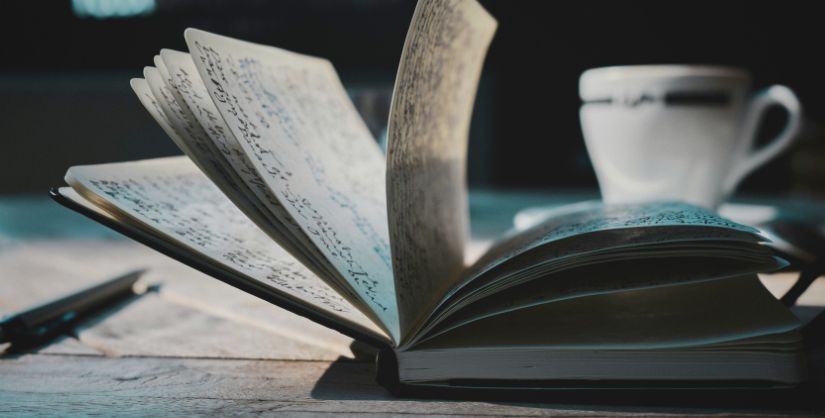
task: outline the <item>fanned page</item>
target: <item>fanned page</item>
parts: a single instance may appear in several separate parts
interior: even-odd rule
[[[161,128],[174,142],[179,142],[174,139],[178,134],[173,129],[169,121],[160,105],[151,91],[149,86],[145,79],[137,78],[130,80],[130,85],[141,103],[146,109],[150,115],[158,124]]]
[[[132,79],[131,86],[147,110],[179,147],[243,212],[265,232],[346,298],[375,319],[374,312],[365,308],[360,299],[318,252],[314,245],[305,245],[296,232],[291,218],[285,219],[277,209],[279,204],[270,193],[260,191],[267,188],[254,171],[250,171],[248,163],[237,142],[227,129],[199,78],[188,54],[176,53],[182,56],[178,58],[168,50],[163,53],[171,62],[172,73],[161,58],[155,57],[157,68],[147,67],[144,71],[145,79]],[[161,79],[175,74],[179,80],[177,84]],[[189,60],[188,74],[182,66]]]
[[[185,156],[135,162],[72,167],[67,174],[66,182],[85,199],[120,221],[132,223],[160,238],[201,256],[204,260],[236,277],[259,283],[274,292],[325,317],[387,342],[387,337],[372,321],[356,309],[310,271],[278,246],[255,225]]]
[[[464,245],[468,235],[468,214],[465,176],[469,126],[477,87],[486,52],[498,23],[474,0],[421,0],[417,5],[407,36],[398,71],[391,107],[388,132],[387,171],[387,199],[394,274],[401,326],[406,336],[425,318],[429,311],[460,276],[464,268]]]
[[[285,229],[283,222],[276,218],[257,200],[242,176],[236,172],[229,161],[231,154],[224,153],[225,146],[211,139],[202,125],[194,116],[176,88],[163,80],[170,75],[163,61],[156,57],[155,62],[159,67],[148,67],[144,69],[145,82],[133,80],[132,87],[154,119],[159,120],[154,114],[158,111],[163,115],[162,119],[168,126],[167,133],[183,152],[256,224],[291,253],[325,279],[331,280],[332,285],[337,284],[334,278],[322,264],[314,262],[294,241]],[[360,299],[353,295],[349,288],[338,285],[334,287],[359,307]],[[154,96],[152,103],[158,105],[150,107],[148,102],[142,98]],[[145,91],[146,86],[151,91]]]
[[[752,242],[765,240],[756,229],[733,222],[703,208],[677,202],[653,202],[642,204],[606,205],[599,202],[585,202],[559,208],[555,214],[540,224],[526,230],[503,239],[486,252],[470,269],[465,281],[471,280],[475,275],[488,270],[521,254],[550,243],[562,241],[567,238],[606,231],[629,230],[640,228],[657,228],[660,232],[655,236],[650,238],[650,242],[667,242],[674,233],[672,227],[702,227],[692,236],[697,239],[710,238],[737,239]],[[581,252],[580,248],[562,248],[563,252],[555,256],[559,257],[568,253]],[[717,229],[715,234],[709,233],[708,228]]]
[[[775,257],[767,247],[758,243],[763,239],[755,229],[734,223],[701,208],[677,202],[655,202],[629,205],[578,204],[560,211],[542,224],[504,239],[467,270],[466,276],[455,286],[432,312],[426,324],[411,343],[481,319],[511,311],[561,300],[603,293],[720,279],[781,268],[787,263]]]
[[[261,228],[292,254],[324,278],[331,281],[337,290],[350,298],[358,299],[351,288],[311,242],[268,188],[257,172],[235,137],[224,121],[198,74],[190,55],[186,53],[166,49],[161,51],[158,69],[164,68],[168,74],[168,86],[182,106],[189,110],[189,116],[203,128],[204,133],[213,144],[212,152],[225,161],[226,171],[235,175],[237,182],[244,186],[244,197],[252,201],[265,219]],[[190,155],[194,160],[197,155]]]
[[[373,312],[395,341],[400,339],[400,331],[392,272],[384,186],[385,162],[377,144],[346,94],[334,69],[328,61],[276,48],[249,43],[189,28],[185,36],[195,66],[221,116],[263,181],[294,221],[355,291],[360,300]]]
[[[653,242],[666,242],[670,238],[667,228],[684,226],[695,227],[714,228],[734,234],[747,241],[759,241],[764,239],[756,229],[730,221],[706,209],[680,202],[655,202],[639,204],[607,205],[597,202],[585,202],[558,208],[556,212],[545,221],[533,227],[499,241],[475,262],[467,279],[476,274],[490,269],[516,256],[549,243],[560,241],[571,237],[612,230],[628,230],[638,228],[659,228],[661,232]],[[716,238],[706,230],[696,229],[693,238]],[[724,238],[732,238],[726,234]]]

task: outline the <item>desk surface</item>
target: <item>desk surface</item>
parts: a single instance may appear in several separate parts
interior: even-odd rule
[[[77,330],[77,338],[67,337],[33,353],[0,358],[0,413],[12,416],[90,414],[180,415],[277,413],[296,416],[345,415],[546,416],[705,414],[716,415],[732,412],[710,409],[604,405],[526,404],[487,402],[460,402],[394,399],[373,382],[373,367],[370,362],[355,360],[347,338],[266,303],[197,272],[103,228],[50,202],[47,198],[0,198],[0,316],[133,268],[150,266],[147,281],[163,283],[159,292],[146,295]],[[475,238],[488,239],[510,227],[513,214],[522,207],[579,199],[582,195],[474,193],[471,208]],[[825,306],[825,283],[817,283],[799,302],[807,306]],[[792,276],[774,275],[764,281],[777,294],[791,285]],[[761,411],[735,411],[737,415],[755,414]]]

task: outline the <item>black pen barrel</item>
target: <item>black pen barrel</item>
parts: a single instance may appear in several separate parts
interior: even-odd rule
[[[102,283],[10,316],[0,322],[0,342],[11,341],[18,337],[36,337],[38,332],[45,332],[62,322],[68,322],[84,313],[101,307],[132,291],[133,286],[145,270],[137,270],[122,275]]]

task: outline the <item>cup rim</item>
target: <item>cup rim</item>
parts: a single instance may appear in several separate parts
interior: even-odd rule
[[[745,70],[737,67],[722,65],[674,64],[645,64],[643,65],[621,65],[600,67],[588,69],[581,74],[581,81],[596,79],[600,81],[610,81],[634,79],[669,78],[712,77],[746,79],[750,78],[750,74]]]

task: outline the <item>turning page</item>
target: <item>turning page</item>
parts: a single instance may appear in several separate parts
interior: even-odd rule
[[[764,240],[756,229],[730,221],[706,209],[684,203],[664,201],[634,204],[608,205],[598,202],[584,202],[557,208],[555,215],[526,230],[510,236],[493,245],[470,269],[464,279],[465,283],[473,280],[477,275],[529,251],[553,243],[560,243],[559,252],[552,254],[553,258],[585,252],[588,248],[564,245],[564,240],[573,237],[580,237],[607,231],[636,231],[614,237],[622,241],[629,241],[640,237],[639,229],[649,234],[649,242],[664,243],[673,239],[684,240],[689,237],[695,240],[710,239],[742,240],[749,243]],[[602,238],[587,243],[590,251],[618,245]],[[693,230],[693,234],[684,232]]]
[[[315,267],[291,242],[278,221],[273,219],[270,213],[260,207],[259,203],[227,161],[227,155],[214,145],[200,123],[196,120],[176,89],[165,82],[162,78],[170,76],[163,62],[156,58],[157,67],[148,67],[144,68],[145,84],[135,80],[131,85],[138,97],[154,96],[154,103],[158,105],[156,109],[147,105],[146,101],[141,100],[152,115],[158,109],[162,113],[171,130],[168,134],[173,141],[245,214],[263,230],[300,260],[311,267]],[[143,90],[147,85],[150,91]]]
[[[386,200],[384,183],[385,161],[376,142],[361,119],[342,86],[333,67],[328,61],[276,48],[249,43],[189,28],[185,34],[190,53],[199,73],[222,117],[264,182],[293,219],[354,290],[396,341],[400,336],[386,219]]]
[[[315,275],[276,244],[253,223],[185,156],[133,162],[71,167],[65,180],[82,196],[120,221],[135,224],[157,237],[198,254],[211,264],[237,277],[256,282],[289,299],[339,323],[345,323],[377,337],[382,333],[373,323]]]
[[[388,132],[387,169],[387,193],[389,228],[392,247],[393,267],[401,327],[405,335],[416,326],[459,277],[464,268],[464,246],[469,230],[465,174],[469,127],[477,86],[487,49],[498,23],[474,0],[421,0],[417,6],[405,41],[392,100]]]
[[[130,80],[130,85],[141,103],[146,109],[150,115],[158,124],[161,128],[175,143],[180,141],[174,138],[177,136],[163,110],[151,91],[149,86],[145,79],[139,78],[134,78]]]
[[[337,271],[332,267],[289,215],[258,174],[248,157],[224,121],[198,74],[193,61],[188,53],[164,49],[161,53],[161,61],[169,75],[169,87],[194,120],[203,127],[204,132],[215,145],[215,151],[226,160],[227,170],[236,174],[239,182],[245,186],[245,196],[254,202],[261,212],[265,214],[266,223],[260,227],[303,263],[318,273],[321,278],[327,280],[341,293],[350,298],[354,297],[352,289],[344,283]],[[244,206],[238,205],[243,210]]]
[[[720,279],[781,268],[786,264],[774,256],[770,249],[759,243],[762,239],[755,229],[730,222],[705,209],[678,202],[652,202],[628,205],[578,204],[569,206],[541,224],[502,240],[466,271],[463,279],[452,288],[431,315],[416,337],[432,336],[436,328],[442,331],[490,316],[560,300],[595,294]]]

